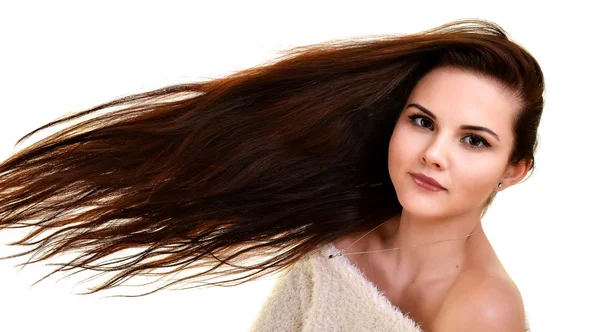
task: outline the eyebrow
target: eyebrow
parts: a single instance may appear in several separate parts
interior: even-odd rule
[[[500,139],[498,135],[494,132],[486,127],[470,125],[462,125],[459,129],[468,130],[483,131],[488,133],[492,135],[499,141],[500,141]],[[410,104],[405,107],[408,108],[412,106],[417,108],[428,115],[433,119],[435,120],[437,119],[435,115],[430,111],[424,107],[420,105],[415,103]]]

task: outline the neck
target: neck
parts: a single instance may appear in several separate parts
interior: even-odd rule
[[[473,242],[473,238],[481,234],[477,234],[456,240],[451,239],[463,237],[475,232],[482,231],[481,222],[479,215],[462,215],[444,219],[428,218],[413,214],[405,210],[401,214],[390,220],[391,227],[387,227],[383,240],[384,249],[401,248],[386,252],[386,257],[392,261],[392,266],[400,273],[414,279],[432,279],[446,275],[459,272],[464,263],[469,248],[469,244]],[[418,247],[405,247],[405,245],[418,245]],[[445,241],[437,243],[429,244],[438,241]]]

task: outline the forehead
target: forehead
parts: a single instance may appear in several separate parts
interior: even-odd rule
[[[459,126],[465,124],[470,125],[485,126],[498,133],[500,137],[509,135],[512,131],[513,120],[519,107],[519,102],[516,96],[496,80],[464,70],[448,67],[434,69],[423,77],[417,84],[410,95],[407,104],[417,103],[423,106],[435,114],[439,123]]]

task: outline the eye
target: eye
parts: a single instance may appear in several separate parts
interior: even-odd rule
[[[411,119],[411,123],[415,126],[421,128],[429,128],[429,125],[433,125],[433,123],[429,118],[416,114],[414,114],[407,117]]]
[[[483,138],[479,136],[471,134],[472,135],[465,136],[465,140],[466,139],[470,138],[470,145],[468,142],[467,144],[469,147],[476,150],[483,149],[490,147],[490,144]]]
[[[464,137],[463,140],[466,139],[469,142],[465,143],[469,149],[478,150],[484,149],[490,147],[490,145],[483,137],[473,134],[471,134]],[[418,128],[422,128],[432,130],[433,125],[433,121],[427,117],[417,114],[412,114],[407,117],[411,120],[411,124]]]

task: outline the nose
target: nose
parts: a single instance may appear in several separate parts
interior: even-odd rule
[[[441,170],[446,168],[446,157],[445,152],[448,148],[444,146],[444,138],[440,135],[436,135],[438,136],[433,137],[429,145],[427,145],[422,154],[421,160],[424,165],[431,166],[437,169]]]

